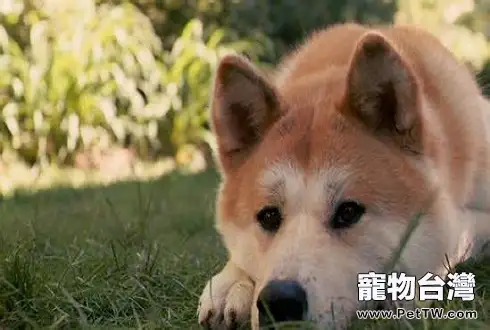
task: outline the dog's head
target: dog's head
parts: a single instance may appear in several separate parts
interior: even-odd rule
[[[358,305],[357,273],[381,270],[392,255],[409,223],[427,205],[433,186],[422,170],[425,149],[430,147],[425,138],[422,110],[425,104],[418,78],[404,58],[384,37],[376,33],[369,33],[360,38],[347,65],[323,70],[323,74],[313,75],[277,86],[245,59],[235,56],[228,56],[222,60],[217,71],[212,103],[212,126],[217,139],[218,159],[223,178],[218,200],[218,228],[223,237],[233,262],[248,272],[256,283],[255,302],[252,308],[253,324],[267,322],[264,313],[268,310],[276,320],[309,320],[324,326],[331,324],[344,325]],[[400,258],[407,271],[417,275],[436,270],[444,256],[447,230],[440,224],[438,215],[443,206],[430,208]]]

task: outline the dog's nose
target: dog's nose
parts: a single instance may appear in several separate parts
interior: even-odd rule
[[[259,313],[259,322],[260,326],[266,326],[275,322],[296,321],[304,320],[307,310],[307,295],[304,289],[298,282],[289,280],[273,280],[268,282],[266,286],[260,292],[257,302],[257,306]]]

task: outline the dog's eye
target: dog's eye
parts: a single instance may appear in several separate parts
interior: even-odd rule
[[[365,212],[365,206],[355,201],[344,201],[338,206],[334,215],[331,222],[333,228],[345,228],[357,223]]]
[[[281,224],[282,220],[282,215],[278,207],[272,206],[266,206],[258,212],[256,216],[257,220],[263,229],[269,232],[274,232],[278,230]]]

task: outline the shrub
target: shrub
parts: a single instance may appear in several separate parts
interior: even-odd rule
[[[72,161],[75,154],[81,150],[105,150],[115,145],[134,148],[142,156],[150,156],[162,150],[174,152],[181,146],[209,139],[206,133],[207,107],[210,77],[219,57],[230,51],[248,52],[253,57],[261,47],[245,41],[233,41],[234,36],[224,29],[216,28],[207,36],[200,21],[194,18],[185,27],[170,51],[165,51],[148,18],[132,5],[126,2],[116,5],[98,4],[94,1],[70,2],[59,0],[45,1],[42,6],[21,1],[9,0],[12,6],[0,6],[2,24],[0,28],[0,108],[2,112],[0,123],[0,147],[3,155],[12,151],[30,163],[64,163]]]
[[[8,35],[5,28],[0,27],[0,75],[2,79],[0,86],[0,105],[3,109],[2,114],[1,141],[2,151],[10,147],[30,162],[65,162],[78,149],[95,147],[106,148],[112,143],[121,143],[148,144],[155,143],[157,122],[171,109],[162,79],[163,66],[158,60],[162,50],[159,39],[153,32],[150,21],[134,7],[128,4],[118,6],[96,5],[92,2],[85,1],[80,3],[58,3],[51,6],[49,1],[42,7],[31,9],[26,23],[29,34],[27,46],[24,50]]]

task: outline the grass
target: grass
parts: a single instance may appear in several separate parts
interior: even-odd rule
[[[214,199],[218,180],[217,174],[210,170],[199,174],[186,175],[173,172],[153,181],[143,182],[132,181],[82,188],[55,188],[33,192],[20,191],[0,202],[0,327],[9,329],[38,328],[126,328],[195,329],[197,300],[207,279],[225,264],[225,252],[213,228]],[[490,292],[490,265],[489,261],[463,266],[476,274],[478,298],[470,303],[454,302],[443,306],[450,309],[473,308],[479,310],[479,321],[416,321],[411,323],[378,321],[354,325],[354,329],[490,329],[490,299],[486,293]]]
[[[1,229],[0,236],[0,326],[7,328],[142,328],[187,329],[195,327],[197,300],[206,278],[223,266],[224,252],[212,227],[214,198],[217,176],[213,171],[190,176],[172,173],[152,182],[128,182],[114,184],[110,186],[79,189],[59,188],[34,194],[18,193],[0,204]]]

